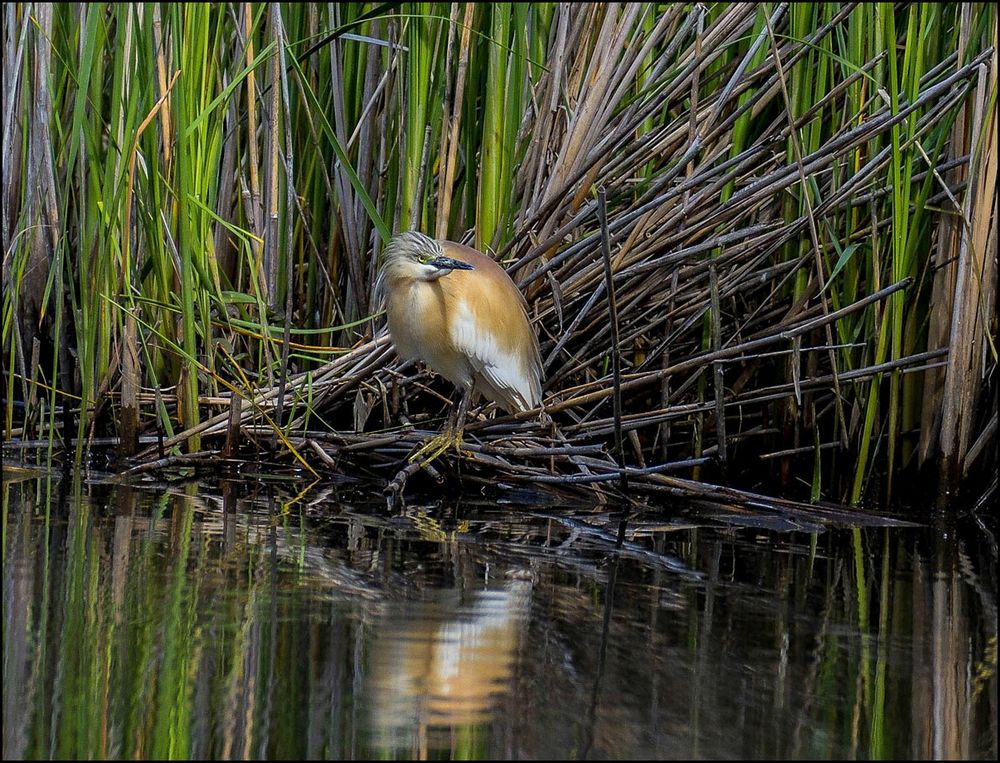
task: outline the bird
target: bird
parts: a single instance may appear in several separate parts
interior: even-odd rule
[[[418,359],[463,391],[459,407],[443,432],[410,457],[411,462],[428,453],[427,463],[451,446],[460,447],[466,414],[473,399],[483,396],[508,412],[517,414],[539,407],[542,397],[542,366],[537,336],[530,326],[525,298],[508,275],[493,259],[465,245],[445,240],[438,240],[417,231],[407,231],[394,236],[384,250],[376,288],[384,300],[390,338],[397,353],[403,360]]]

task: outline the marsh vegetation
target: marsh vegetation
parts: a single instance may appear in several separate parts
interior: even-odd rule
[[[306,469],[363,469],[384,479],[442,422],[450,387],[416,367],[400,367],[386,341],[373,287],[379,253],[391,232],[412,228],[470,244],[495,256],[525,292],[541,343],[548,419],[500,416],[470,422],[465,448],[430,467],[437,474],[460,462],[467,477],[602,488],[626,475],[633,489],[690,493],[695,479],[726,480],[750,467],[805,500],[891,500],[904,476],[927,470],[950,488],[996,467],[996,9],[989,3],[443,4],[9,4],[3,8],[3,431],[6,444],[43,443],[31,459],[66,448],[72,460],[108,441],[141,463],[277,452]],[[609,319],[608,261],[617,325]]]

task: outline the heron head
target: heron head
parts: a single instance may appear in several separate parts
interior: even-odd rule
[[[474,270],[473,266],[465,262],[445,256],[440,243],[426,235],[415,231],[407,231],[394,237],[384,250],[382,271],[391,278],[409,278],[427,281],[432,281],[447,275],[454,270]]]

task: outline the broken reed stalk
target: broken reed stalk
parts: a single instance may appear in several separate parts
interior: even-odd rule
[[[718,445],[718,459],[724,476],[727,466],[726,429],[724,406],[725,393],[724,382],[723,361],[717,359],[712,362],[715,403],[716,430]],[[719,294],[717,266],[712,262],[709,267],[710,292],[711,296],[711,339],[713,352],[718,352],[721,348],[721,308]]]
[[[286,43],[284,27],[280,12],[273,9],[271,15],[274,26],[275,43],[277,50],[276,60],[280,74],[279,81],[271,83],[276,96],[281,96],[283,106],[281,123],[284,129],[286,147],[281,158],[284,170],[285,190],[285,198],[284,202],[286,213],[291,206],[291,198],[294,191],[294,158],[289,121],[289,114],[287,68],[285,64]],[[290,257],[285,257],[285,301],[283,313],[283,329],[281,347],[281,354],[275,415],[275,419],[280,427],[283,418],[285,390],[289,367],[291,316],[294,289],[293,282],[294,259]],[[289,251],[292,247],[292,230],[286,225],[284,248]],[[272,129],[277,129],[277,116],[272,122]],[[277,97],[272,102],[272,108],[277,106]],[[277,305],[277,293],[271,301]]]
[[[138,399],[140,368],[135,320],[131,310],[127,310],[123,338],[122,361],[121,400],[122,407],[121,416],[121,443],[118,451],[125,456],[133,456],[138,448],[139,436],[139,408]]]
[[[609,316],[611,324],[611,349],[613,392],[613,413],[615,424],[615,441],[614,458],[622,467],[619,488],[624,491],[628,489],[628,479],[624,464],[624,453],[621,423],[622,410],[621,395],[621,364],[617,309],[611,256],[610,237],[608,232],[605,189],[601,186],[598,190],[598,207],[597,212],[601,230],[602,246],[605,274],[605,287],[608,297]]]

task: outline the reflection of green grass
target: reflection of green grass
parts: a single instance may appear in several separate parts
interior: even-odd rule
[[[483,727],[476,725],[464,725],[458,727],[454,730],[455,742],[452,752],[451,759],[462,760],[484,760],[487,756],[487,746],[488,734],[484,733]]]
[[[105,638],[105,612],[98,607],[97,593],[100,553],[90,529],[91,518],[89,504],[82,502],[82,484],[78,479],[74,485],[74,503],[69,516],[65,587],[62,597],[60,624],[65,640],[56,667],[55,681],[65,688],[66,702],[57,711],[66,715],[57,726],[59,730],[55,752],[58,758],[101,757],[99,731],[104,727],[102,687],[104,674],[101,657],[105,651],[100,647]]]
[[[123,629],[116,647],[122,664],[118,665],[115,674],[122,685],[116,695],[125,699],[117,709],[123,714],[126,750],[132,756],[149,756],[148,726],[156,705],[156,664],[159,660],[158,617],[164,612],[159,598],[162,594],[158,571],[161,558],[154,543],[149,541],[140,543],[129,577],[134,576],[136,584],[126,587],[122,613]],[[169,519],[167,512],[170,502],[169,494],[164,493],[158,500],[151,513],[150,526],[164,526]]]
[[[153,738],[150,752],[152,757],[162,759],[187,759],[190,753],[191,689],[192,668],[196,665],[196,640],[194,636],[194,615],[197,603],[198,576],[189,576],[188,570],[193,512],[188,502],[175,500],[174,505],[177,541],[173,551],[167,588],[162,636],[162,658],[157,671],[157,698],[154,704]]]

